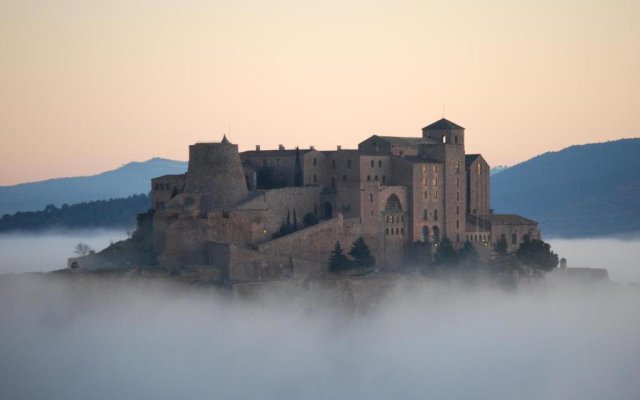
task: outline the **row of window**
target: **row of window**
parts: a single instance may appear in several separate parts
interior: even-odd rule
[[[485,234],[473,234],[469,235],[466,235],[466,240],[468,241],[475,242],[479,242],[488,241],[489,239],[489,235]]]
[[[370,166],[373,167],[375,167],[375,160],[371,160],[370,162]],[[382,168],[382,160],[378,160],[378,167],[381,168]]]
[[[388,215],[386,218],[386,222],[389,223],[393,223],[394,221],[397,223],[404,222],[404,219],[402,215],[396,215],[395,217],[392,215]]]
[[[387,228],[386,230],[386,234],[389,235],[404,235],[404,228]]]
[[[158,183],[157,182],[154,186],[154,190],[157,191],[166,191],[171,190],[171,188],[170,184]]]
[[[433,199],[436,200],[438,199],[438,191],[434,191],[433,194]],[[424,191],[424,199],[428,199],[429,198],[428,191]]]
[[[349,160],[347,160],[347,168],[349,168],[349,170],[352,166],[352,162],[349,158]],[[332,160],[332,169],[336,169],[336,160]],[[314,157],[314,165],[316,165],[316,160]]]
[[[424,209],[423,214],[423,220],[427,221],[429,218],[429,214],[428,209]],[[436,221],[438,220],[438,210],[436,209],[434,210],[433,211],[433,220]]]
[[[386,177],[384,174],[382,177],[382,183],[386,183]],[[374,178],[375,181],[378,181],[379,179],[378,175],[375,175]],[[371,181],[371,176],[369,175],[367,175],[367,181]]]
[[[155,203],[156,209],[164,209],[165,207],[165,202],[160,201],[156,201]]]

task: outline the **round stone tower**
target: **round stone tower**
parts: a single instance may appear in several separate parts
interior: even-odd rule
[[[185,193],[203,196],[202,197],[204,211],[209,211],[215,209],[228,209],[244,199],[248,196],[248,191],[237,145],[231,144],[225,135],[220,143],[197,143],[189,147],[189,162],[186,177]]]

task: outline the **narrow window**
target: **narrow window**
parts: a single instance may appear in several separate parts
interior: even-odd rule
[[[371,167],[374,167],[374,162],[375,164],[374,160],[371,160],[370,163]]]
[[[456,229],[459,229],[460,228],[460,224],[459,222],[461,221],[457,220],[456,221]]]
[[[456,173],[459,174],[460,172],[460,164],[458,161],[456,164]]]
[[[369,194],[369,201],[371,202],[375,201],[373,200],[374,198],[373,194]]]
[[[424,191],[424,199],[428,199],[428,191]]]
[[[404,235],[404,228],[401,228],[401,235]]]
[[[434,199],[437,200],[438,198],[438,191],[434,191]]]
[[[433,178],[433,186],[436,187],[438,186],[438,180],[437,178]]]
[[[433,218],[436,222],[438,219],[438,211],[436,208],[433,212]]]
[[[435,165],[433,167],[433,172],[436,173],[438,172],[438,167],[439,166]]]
[[[375,175],[374,179],[376,180],[374,181],[378,181],[378,175]]]
[[[460,199],[460,192],[456,192],[456,200],[459,201]]]
[[[384,174],[382,177],[382,182],[383,184],[386,183],[386,177]]]
[[[351,163],[352,165],[351,160],[347,160],[347,168],[351,169],[349,168],[351,168]]]
[[[372,209],[370,212],[370,216],[373,217],[374,213],[374,212]]]
[[[456,187],[459,187],[460,181],[459,177],[456,177]]]
[[[369,175],[367,175],[367,181],[370,181],[371,180],[371,176]]]
[[[317,159],[315,158],[313,158],[313,164],[314,166],[317,165]]]
[[[334,160],[332,160],[332,168],[335,169],[336,169],[336,161]]]
[[[380,159],[378,162],[378,167],[381,168],[382,168],[382,162]]]
[[[456,214],[459,215],[460,214],[460,210],[459,206],[456,206]]]
[[[478,163],[476,167],[478,177],[480,174],[481,176],[481,165]]]
[[[428,219],[428,209],[424,209],[423,214],[423,220],[427,221]]]
[[[513,245],[517,244],[517,236],[516,234],[512,234],[512,241],[511,239]]]

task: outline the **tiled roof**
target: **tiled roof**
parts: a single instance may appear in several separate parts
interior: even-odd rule
[[[537,224],[537,222],[523,217],[519,215],[513,214],[487,214],[483,215],[479,215],[478,218],[487,221],[492,224],[514,225],[529,224]]]
[[[436,130],[457,129],[464,129],[464,128],[444,118],[441,119],[429,125],[422,129]]]

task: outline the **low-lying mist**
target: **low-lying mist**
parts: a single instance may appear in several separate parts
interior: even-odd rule
[[[640,393],[640,289],[616,285],[565,287],[546,283],[534,284],[515,291],[412,281],[399,285],[363,315],[307,297],[274,292],[263,298],[238,302],[211,289],[172,286],[146,281],[71,279],[39,275],[33,276],[7,276],[0,278],[0,390],[7,399],[431,399],[635,399]]]
[[[67,267],[67,258],[75,256],[74,251],[75,246],[80,242],[87,243],[94,251],[99,251],[106,247],[112,242],[126,239],[127,235],[124,230],[75,230],[59,232],[55,231],[49,231],[38,233],[0,233],[0,273],[42,272],[55,270]]]

